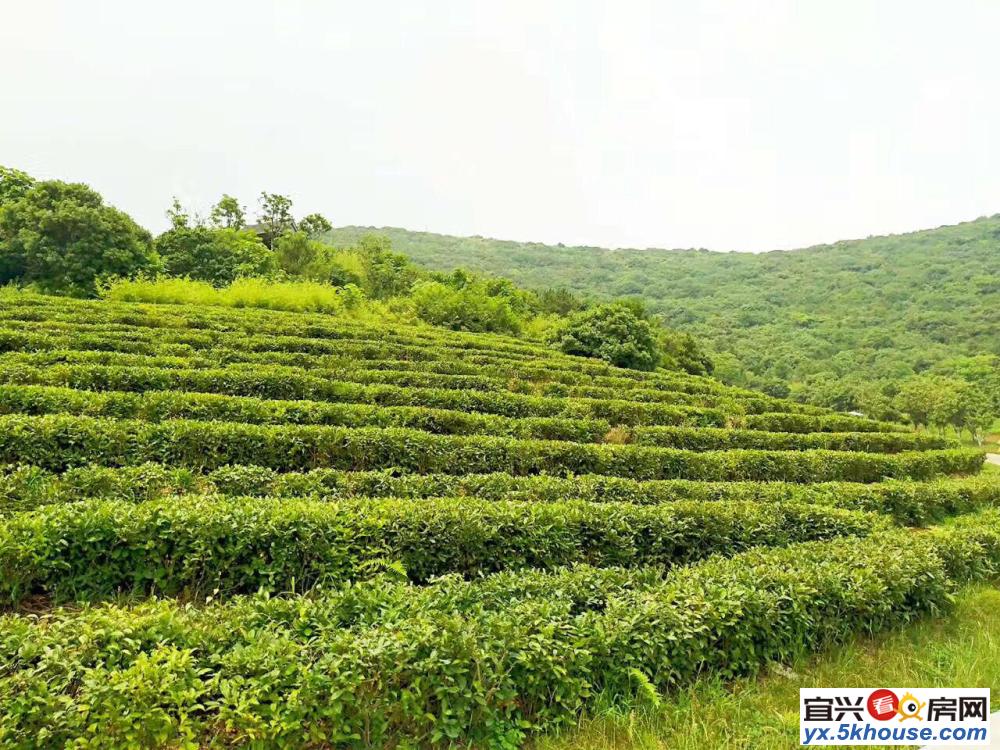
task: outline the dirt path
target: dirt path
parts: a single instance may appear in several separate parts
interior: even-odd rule
[[[1000,465],[1000,454],[992,453],[986,453],[986,462],[992,464],[996,465]]]

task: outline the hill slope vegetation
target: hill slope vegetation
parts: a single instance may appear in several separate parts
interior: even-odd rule
[[[572,723],[600,700],[634,704],[708,673],[732,677],[845,638],[947,609],[959,582],[995,576],[1000,565],[1000,484],[980,472],[983,455],[937,435],[766,396],[686,373],[622,369],[499,334],[454,332],[426,325],[366,323],[327,314],[61,298],[7,291],[0,307],[0,710],[0,745],[15,747],[519,747],[533,734]]]
[[[614,250],[499,241],[478,237],[464,238],[387,228],[375,230],[391,239],[394,248],[429,268],[449,269],[457,265],[504,276],[532,288],[563,286],[577,294],[594,297],[638,296],[670,326],[690,333],[713,348],[717,375],[729,383],[746,385],[840,408],[876,411],[870,404],[872,389],[889,389],[912,375],[936,369],[950,375],[956,358],[1000,354],[1000,339],[994,334],[1000,321],[1000,215],[961,224],[906,234],[842,242],[799,250],[754,254],[711,252],[703,250]],[[346,227],[332,230],[326,237],[336,244],[350,243],[372,228]]]

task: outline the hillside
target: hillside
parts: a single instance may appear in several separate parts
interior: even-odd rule
[[[0,745],[52,749],[79,742],[112,747],[283,747],[520,746],[533,734],[565,726],[608,700],[631,706],[637,690],[661,694],[707,674],[739,675],[849,637],[945,610],[957,583],[993,576],[1000,559],[1000,483],[980,473],[982,454],[937,435],[769,397],[684,373],[629,371],[496,334],[458,333],[423,325],[360,323],[331,315],[211,306],[87,301],[6,290],[0,310],[0,600]]]
[[[957,356],[1000,352],[1000,215],[961,224],[906,234],[856,240],[798,250],[753,254],[712,252],[701,250],[613,250],[454,237],[388,228],[374,230],[391,238],[394,248],[426,266],[442,270],[460,266],[502,275],[532,288],[564,287],[580,294],[601,297],[639,296],[670,325],[692,333],[715,349],[719,375],[727,382],[765,388],[781,396],[789,383],[793,393],[846,410],[860,405],[850,395],[879,379],[898,380]],[[373,228],[343,227],[327,235],[336,245],[349,243]]]

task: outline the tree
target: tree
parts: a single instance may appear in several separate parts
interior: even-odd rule
[[[295,231],[279,235],[274,241],[274,252],[276,264],[280,269],[293,276],[304,276],[311,265],[316,261],[320,254],[321,245],[309,239],[304,231]]]
[[[420,275],[407,256],[393,252],[390,240],[383,235],[367,234],[360,238],[356,246],[351,249],[356,252],[364,259],[367,284],[366,292],[370,298],[383,299],[408,293]]]
[[[896,408],[907,416],[915,427],[928,426],[931,422],[931,415],[935,406],[935,385],[934,378],[927,376],[919,376],[908,379],[904,382],[894,400]]]
[[[943,431],[948,426],[956,427],[956,431],[960,431],[963,421],[963,400],[968,384],[960,379],[932,376],[935,388],[929,418],[931,423]]]
[[[178,198],[174,195],[170,208],[167,209],[166,214],[171,224],[171,228],[175,230],[187,229],[190,225],[190,217],[188,212],[180,202]]]
[[[258,220],[263,229],[264,241],[268,247],[273,249],[276,240],[283,235],[296,230],[296,225],[291,212],[292,201],[289,197],[278,194],[262,192],[259,199],[260,210],[258,216]]]
[[[214,227],[240,230],[246,226],[245,211],[236,198],[224,193],[222,197],[211,210],[210,220]]]
[[[898,387],[898,383],[889,380],[873,381],[868,380],[854,384],[856,408],[867,416],[878,420],[900,422],[905,418],[894,405],[893,400],[894,392]]]
[[[539,305],[541,311],[565,316],[578,311],[583,308],[583,303],[567,289],[561,288],[547,288],[538,293]]]
[[[620,303],[600,305],[572,316],[565,327],[556,333],[554,342],[565,353],[601,359],[618,366],[641,370],[653,370],[660,358],[651,324],[638,315],[632,306]]]
[[[991,427],[997,416],[995,405],[989,394],[970,384],[962,393],[960,409],[960,424],[962,428],[969,430],[971,437],[980,447],[983,443],[986,431]]]
[[[207,281],[217,286],[227,285],[239,277],[269,275],[274,269],[274,255],[253,232],[247,230],[225,229],[212,229],[204,227],[170,229],[155,239],[154,247],[162,259],[165,271],[171,275]]]
[[[325,217],[318,213],[312,213],[302,218],[298,224],[298,228],[306,233],[306,235],[312,238],[329,231],[332,229],[332,225]]]
[[[989,402],[984,406],[980,407],[975,387],[964,380],[936,375],[921,375],[909,379],[903,383],[896,398],[896,407],[908,416],[915,426],[925,426],[932,425],[941,429],[951,426],[959,432],[968,425],[967,411],[970,407],[977,411],[981,409],[989,410]]]
[[[15,280],[39,285],[42,289],[84,295],[95,294],[97,279],[109,276],[132,276],[158,267],[158,260],[151,248],[150,235],[123,212],[104,204],[102,197],[86,185],[56,181],[35,182],[18,200],[0,206],[0,282]]]
[[[714,364],[711,358],[705,353],[696,339],[688,333],[669,329],[661,328],[657,337],[657,343],[660,354],[659,366],[668,369],[682,371],[697,375],[711,375],[714,369]]]
[[[13,202],[24,196],[35,183],[34,179],[26,173],[17,169],[0,166],[0,206]]]

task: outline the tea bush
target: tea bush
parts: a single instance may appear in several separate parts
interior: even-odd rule
[[[958,582],[994,579],[1000,569],[1000,483],[981,469],[983,453],[901,425],[790,402],[682,372],[625,370],[515,338],[406,324],[406,310],[384,311],[380,303],[309,299],[302,289],[245,281],[240,293],[181,285],[184,293],[236,295],[223,304],[86,301],[0,289],[0,610],[0,747],[518,747],[536,732],[571,723],[601,704],[629,705],[707,675],[728,679],[849,637],[945,610]],[[265,306],[328,309],[330,313],[267,310]]]

